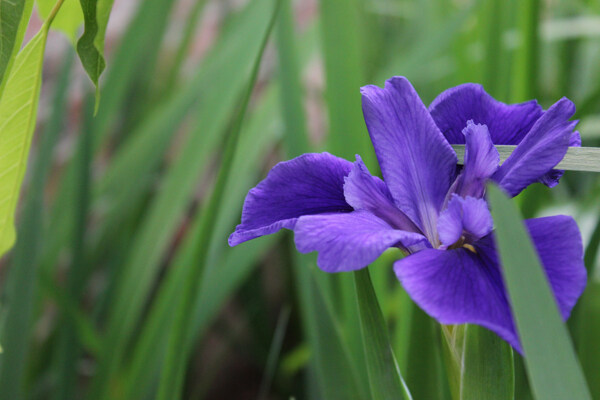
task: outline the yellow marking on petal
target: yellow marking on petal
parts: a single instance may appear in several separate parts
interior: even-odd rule
[[[475,254],[477,254],[477,252],[475,248],[470,244],[465,243],[462,247],[463,247],[467,249]]]

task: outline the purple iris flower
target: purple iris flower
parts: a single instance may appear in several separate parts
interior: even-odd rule
[[[479,85],[465,84],[443,92],[426,108],[410,83],[402,76],[387,80],[384,88],[366,86],[361,89],[364,116],[384,180],[371,175],[358,155],[354,164],[327,153],[309,154],[276,165],[265,179],[249,192],[244,203],[241,223],[229,239],[230,246],[286,228],[294,231],[296,248],[302,253],[318,251],[318,267],[327,272],[351,271],[365,267],[389,247],[398,247],[409,255],[394,264],[395,273],[413,300],[430,315],[443,324],[478,324],[495,332],[521,353],[521,348],[510,309],[494,243],[493,222],[485,197],[485,183],[494,180],[508,195],[515,196],[531,183],[541,182],[554,187],[563,172],[553,169],[565,155],[568,147],[580,145],[579,133],[573,131],[577,122],[569,121],[576,107],[564,97],[544,112],[535,100],[510,106],[495,100]],[[565,320],[584,289],[586,281],[581,236],[574,220],[566,215],[525,220],[525,224],[535,245],[562,315]],[[518,146],[508,159],[499,166],[499,156],[494,144],[510,144]],[[458,166],[456,155],[450,144],[466,144],[464,166]]]

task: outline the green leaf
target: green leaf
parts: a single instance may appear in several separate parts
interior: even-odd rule
[[[30,17],[33,5],[33,0],[0,0],[0,96],[1,96],[12,67],[16,55],[19,51]]]
[[[476,400],[480,399],[493,400],[514,400],[514,369],[512,348],[494,333],[480,326],[463,324],[465,325],[446,325],[442,326],[445,362],[453,400]]]
[[[312,257],[296,253],[294,267],[295,276],[301,308],[303,326],[310,345],[314,364],[314,372],[321,394],[321,398],[329,400],[356,400],[368,398],[362,389],[355,365],[351,361],[347,342],[328,298],[325,289],[330,277],[316,268]],[[320,285],[317,279],[321,280]]]
[[[232,30],[223,36],[222,41],[198,71],[198,76],[186,85],[173,101],[142,124],[117,153],[109,170],[98,186],[105,198],[118,203],[122,208],[133,195],[138,202],[140,193],[135,189],[131,192],[132,183],[149,175],[154,170],[147,165],[156,167],[160,162],[175,128],[173,122],[183,120],[182,107],[188,110],[195,105],[195,129],[189,134],[180,154],[172,163],[162,180],[162,189],[152,201],[132,243],[128,248],[119,281],[115,283],[116,287],[104,345],[111,350],[104,353],[95,379],[93,391],[97,397],[111,396],[107,391],[112,387],[106,380],[118,378],[118,366],[123,360],[127,344],[136,327],[159,270],[161,262],[186,211],[193,201],[198,183],[220,139],[219,135],[227,124],[241,92],[248,81],[253,59],[259,50],[262,36],[268,23],[271,0],[252,1],[235,19]],[[237,217],[239,202],[233,212],[228,213],[232,217]],[[229,91],[223,92],[225,85]]]
[[[388,328],[378,303],[376,295],[372,285],[368,268],[353,272],[356,289],[356,296],[359,310],[364,351],[366,360],[372,399],[412,399],[403,381],[389,339]]]
[[[0,100],[0,181],[0,255],[4,254],[15,242],[15,231],[14,222],[17,203],[26,168],[29,151],[35,126],[42,76],[43,59],[47,36],[54,12],[37,33],[16,57],[15,64],[6,82],[6,94]],[[9,271],[8,302],[8,310],[0,338],[6,349],[0,360],[0,391],[3,397],[13,399],[20,398],[28,347],[28,334],[35,293],[35,267],[34,248],[31,253],[24,242],[15,255],[16,265],[26,267],[17,269],[13,268]],[[34,208],[40,208],[41,195],[39,191],[38,201],[33,199],[27,203],[26,216],[27,230],[34,229],[37,222]],[[34,176],[36,185],[43,180],[43,174],[38,170]],[[60,5],[60,0],[54,9],[55,13]],[[32,247],[37,244],[31,241]]]
[[[6,85],[6,94],[0,100],[0,155],[0,220],[0,255],[4,254],[13,244],[15,240],[15,230],[14,221],[17,202],[27,163],[27,159],[35,126],[42,76],[43,57],[49,26],[48,21],[18,55]]]
[[[600,371],[600,347],[597,342],[600,336],[600,283],[596,281],[590,283],[580,301],[581,306],[579,311],[580,321],[579,325],[578,352],[584,372],[589,384],[590,390],[594,399],[600,398],[600,379],[598,379],[598,371]]]
[[[362,149],[371,149],[369,137],[362,117],[360,87],[365,84],[362,44],[363,21],[361,13],[363,2],[356,0],[320,0],[322,41],[326,80],[326,95],[330,125],[328,138],[329,148],[335,155],[348,159],[354,159],[354,155]],[[366,164],[371,168],[377,168],[372,151],[361,153]]]
[[[235,116],[231,130],[227,137],[222,161],[211,196],[202,212],[199,246],[196,251],[193,263],[181,267],[187,270],[187,278],[182,289],[181,302],[176,309],[175,319],[171,327],[166,357],[156,398],[166,400],[181,397],[185,374],[185,369],[189,356],[184,345],[192,329],[191,319],[188,317],[194,308],[196,296],[195,290],[197,283],[202,276],[207,260],[207,252],[209,248],[211,234],[214,229],[218,214],[235,157],[236,150],[244,118],[257,77],[264,50],[277,17],[281,0],[276,0],[267,29],[264,34],[258,53],[255,60],[246,92],[243,97],[240,110]]]
[[[52,29],[58,30],[64,33],[70,41],[74,44],[78,28],[83,24],[83,15],[81,7],[78,0],[65,0],[56,16],[52,25]],[[55,2],[54,0],[36,0],[38,10],[41,17],[46,18],[50,15]]]
[[[489,184],[488,195],[495,224],[495,236],[502,268],[502,273],[506,284],[510,302],[523,348],[526,367],[533,392],[536,398],[541,400],[560,399],[591,399],[591,397],[565,326],[562,321],[554,298],[536,252],[523,224],[515,204],[495,185]]]
[[[114,0],[80,0],[81,7],[83,11],[85,29],[83,34],[77,43],[77,51],[86,72],[96,87],[96,109],[99,104],[99,78],[106,66],[104,58],[104,45],[106,29],[112,6]]]
[[[422,399],[443,400],[446,389],[443,373],[440,338],[438,332],[438,323],[429,316],[410,299],[406,298],[410,317],[405,319],[409,325],[403,341],[405,352],[405,361],[404,378],[413,396],[417,399]]]

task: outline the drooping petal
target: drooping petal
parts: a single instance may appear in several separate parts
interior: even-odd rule
[[[353,210],[351,206],[346,203],[343,190],[344,180],[352,168],[352,163],[327,153],[320,154],[305,154],[289,161],[279,163],[270,171],[267,177],[254,188],[250,190],[245,200],[242,213],[242,222],[231,235],[229,239],[229,245],[234,246],[248,240],[278,231],[282,228],[293,229],[299,216],[335,212],[349,212]]]
[[[540,178],[540,182],[551,188],[557,185],[560,179],[564,173],[564,170],[553,169]],[[572,133],[569,143],[569,147],[581,147],[581,141],[580,132],[576,131]]]
[[[395,273],[410,296],[423,310],[443,324],[459,324],[468,323],[481,325],[493,331],[520,351],[520,345],[513,323],[501,276],[497,264],[489,261],[488,257],[482,257],[481,252],[490,250],[477,247],[477,254],[465,248],[450,250],[427,249],[397,261],[394,266]]]
[[[463,236],[470,242],[474,242],[490,233],[493,227],[493,220],[485,200],[481,198],[468,197],[464,198],[454,194],[448,204],[447,209],[442,212],[438,221],[438,231],[440,240],[446,248],[453,245]]]
[[[562,215],[531,219],[525,221],[525,222],[545,270],[561,312],[563,319],[567,319],[573,307],[585,289],[587,274],[583,260],[583,246],[581,236],[576,223],[571,217]]]
[[[562,98],[547,111],[543,115],[534,125],[531,130],[508,158],[500,167],[492,177],[510,195],[515,196],[528,185],[537,181],[561,161],[567,150],[573,130],[577,122],[569,120],[576,110],[574,104],[566,98]]]
[[[467,121],[472,120],[476,123],[487,125],[494,144],[516,145],[522,140],[543,112],[541,106],[534,100],[523,103],[510,105],[497,101],[484,90],[482,86],[477,84],[467,83],[447,90],[440,94],[432,103],[429,108],[431,114],[437,125],[451,144],[465,144],[465,138],[461,133]]]
[[[437,127],[411,84],[404,77],[395,77],[388,80],[383,89],[376,86],[366,86],[361,88],[364,118],[374,146],[384,179],[398,207],[426,233],[428,237],[434,237],[437,217],[456,169],[456,155]]]
[[[419,252],[395,263],[395,272],[412,299],[429,314],[444,324],[472,323],[481,325],[495,332],[521,353],[521,348],[512,318],[498,264],[498,259],[492,235],[488,235],[474,244],[476,253],[464,248],[446,251],[430,249]],[[583,251],[581,238],[576,224],[571,217],[563,216],[550,217],[527,220],[526,225],[541,261],[563,318],[567,318],[584,289],[586,280],[586,272],[583,262]]]
[[[354,165],[349,175],[345,178],[344,191],[346,202],[352,206],[355,210],[365,210],[369,211],[390,224],[393,227],[397,229],[421,233],[420,229],[395,205],[391,194],[385,183],[377,177],[371,175],[358,154]]]
[[[485,191],[485,183],[488,178],[493,175],[498,168],[500,159],[499,154],[492,141],[486,125],[474,124],[471,119],[463,131],[466,141],[464,163],[464,167],[461,173],[457,179],[453,191],[464,197],[465,196],[482,197]]]
[[[327,272],[336,272],[356,270],[364,267],[375,260],[378,256],[388,248],[397,245],[412,246],[426,241],[425,237],[417,233],[402,231],[393,228],[386,222],[367,211],[355,211],[350,213],[340,214],[328,214],[305,216],[299,218],[294,230],[296,247],[301,253],[319,252],[317,263],[320,268]]]

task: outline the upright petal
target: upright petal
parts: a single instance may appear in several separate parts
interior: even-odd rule
[[[419,252],[395,263],[394,269],[399,279],[413,300],[429,314],[444,324],[472,323],[481,325],[495,332],[521,353],[521,348],[513,321],[499,267],[493,236],[489,235],[474,243],[475,253],[467,249],[459,249],[447,251],[430,249]],[[526,224],[559,307],[563,319],[567,318],[584,289],[586,280],[586,272],[583,262],[583,252],[581,238],[576,225],[572,218],[564,216],[549,217],[527,220]]]
[[[356,211],[351,213],[341,214],[328,214],[304,216],[299,219],[294,230],[296,247],[301,253],[319,252],[317,263],[320,268],[327,272],[336,272],[356,270],[364,267],[375,260],[386,249],[393,246],[412,246],[426,241],[425,237],[417,233],[403,231],[392,228],[389,224],[367,211]]]
[[[395,205],[391,194],[385,183],[377,177],[371,175],[358,154],[353,167],[349,175],[345,178],[344,191],[346,201],[356,210],[367,210],[387,222],[396,229],[404,230],[414,232],[421,233],[420,229]]]
[[[289,161],[279,163],[270,171],[267,177],[254,188],[250,190],[245,200],[242,213],[242,223],[236,227],[235,232],[229,237],[229,245],[234,246],[248,240],[264,235],[273,233],[282,228],[293,229],[298,218],[303,215],[337,212],[349,212],[353,210],[351,206],[346,203],[343,190],[344,180],[352,168],[352,163],[327,153],[319,154],[305,154]]]
[[[432,116],[437,125],[451,144],[465,144],[465,139],[461,132],[468,120],[472,120],[476,123],[487,125],[494,144],[516,145],[522,140],[543,112],[541,106],[534,100],[523,103],[508,105],[496,100],[486,92],[480,84],[467,83],[447,90],[440,94],[432,103],[429,108]]]
[[[534,125],[531,130],[508,158],[500,167],[492,177],[501,187],[511,195],[515,196],[528,185],[537,181],[561,161],[567,151],[576,121],[569,121],[575,111],[575,105],[566,98],[562,98],[547,111],[543,115]]]
[[[492,141],[486,125],[474,124],[471,119],[463,131],[466,141],[464,163],[464,167],[461,173],[455,182],[452,192],[457,193],[462,196],[482,197],[485,191],[485,183],[488,178],[493,175],[498,168],[500,159],[499,154]]]
[[[388,80],[383,89],[376,86],[368,86],[361,88],[364,116],[385,181],[398,207],[425,232],[429,238],[435,237],[435,230],[438,214],[456,169],[456,155],[437,127],[411,84],[404,77],[395,77]]]
[[[441,243],[447,248],[453,245],[462,237],[471,243],[485,236],[490,233],[493,227],[493,220],[485,200],[480,198],[469,197],[463,198],[454,194],[448,204],[447,209],[442,212],[438,221],[438,230]]]
[[[551,188],[557,185],[560,179],[564,173],[564,170],[553,169],[541,177],[539,181],[545,185]],[[581,147],[581,139],[579,131],[574,131],[571,136],[569,143],[569,147]]]

